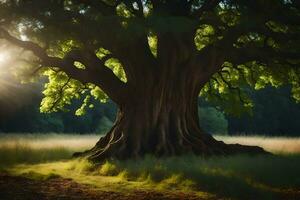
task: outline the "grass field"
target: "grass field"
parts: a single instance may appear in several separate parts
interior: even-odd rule
[[[232,199],[280,199],[298,194],[300,189],[300,138],[284,138],[278,137],[274,138],[260,137],[238,137],[216,136],[217,139],[221,139],[228,143],[239,143],[253,145],[258,145],[278,155],[274,156],[259,156],[253,157],[242,155],[222,157],[203,158],[191,155],[162,159],[158,159],[150,156],[139,160],[117,161],[108,161],[101,165],[94,165],[84,160],[70,160],[72,153],[90,148],[97,142],[100,136],[94,135],[63,135],[51,134],[45,135],[16,134],[12,135],[0,135],[0,169],[16,175],[20,175],[40,179],[45,179],[53,177],[60,177],[71,178],[77,182],[92,185],[103,190],[116,190],[125,192],[137,188],[145,190],[178,191],[194,193],[206,199],[217,197]]]
[[[96,143],[100,136],[94,135],[79,135],[71,134],[69,135],[57,134],[0,134],[0,166],[9,165],[19,164],[24,163],[39,163],[43,162],[56,161],[70,158],[74,152],[82,151],[92,147]]]

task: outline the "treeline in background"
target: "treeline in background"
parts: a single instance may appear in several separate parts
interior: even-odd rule
[[[28,85],[23,85],[15,84],[8,87],[7,96],[3,95],[0,98],[0,132],[9,133],[47,133],[51,132],[62,133],[77,133],[81,134],[94,133],[102,134],[109,130],[113,124],[117,110],[115,105],[110,101],[104,104],[99,102],[93,102],[94,108],[88,110],[86,114],[82,116],[75,116],[74,112],[80,105],[80,101],[74,103],[67,108],[70,112],[60,112],[48,114],[39,113],[39,105],[42,99],[41,86],[36,84]],[[286,87],[274,89],[270,87],[259,91],[249,90],[251,96],[255,105],[252,114],[246,113],[240,116],[233,116],[227,115],[219,109],[199,98],[199,116],[203,129],[207,132],[213,134],[223,134],[236,135],[241,134],[248,135],[252,134],[259,135],[300,136],[300,105],[295,103],[290,97],[290,90]]]

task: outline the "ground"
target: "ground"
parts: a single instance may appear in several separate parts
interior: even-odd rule
[[[215,137],[229,143],[239,143],[249,145],[258,145],[273,153],[275,156],[254,156],[238,155],[234,156],[205,158],[192,155],[187,155],[179,157],[157,158],[149,156],[142,159],[124,161],[112,160],[96,165],[84,159],[70,159],[74,152],[91,148],[100,137],[96,135],[81,136],[77,135],[30,134],[0,135],[0,200],[29,200],[92,199],[131,199],[138,200],[142,199],[157,200],[189,199],[210,200],[220,199],[237,200],[300,200],[300,138],[268,137],[219,137]]]
[[[133,190],[129,193],[106,191],[100,190],[95,187],[88,186],[90,185],[79,184],[72,180],[58,177],[56,177],[46,180],[36,180],[18,176],[12,176],[4,173],[0,173],[0,199],[3,200],[70,200],[143,200],[210,200],[224,199],[219,197],[202,198],[196,195],[179,192],[159,192],[152,190],[145,191],[141,190]],[[287,200],[296,200],[300,199],[300,189],[298,190],[288,190],[280,194],[276,199]]]
[[[178,192],[166,193],[168,192],[161,193],[153,191],[141,191],[135,190],[130,193],[126,194],[118,192],[110,192],[98,190],[93,187],[77,183],[69,179],[59,178],[58,177],[47,180],[35,180],[23,177],[19,177],[7,175],[2,173],[0,176],[0,199],[5,200],[117,200],[115,199],[122,200],[180,200],[184,199],[189,200],[201,200],[201,198],[191,194],[187,194]]]

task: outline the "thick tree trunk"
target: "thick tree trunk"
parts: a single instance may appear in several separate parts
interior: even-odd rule
[[[186,80],[185,82],[178,80],[165,80],[149,87],[142,86],[143,90],[136,90],[136,96],[130,97],[128,103],[119,109],[115,124],[106,136],[102,137],[92,149],[78,155],[83,155],[94,161],[98,162],[108,158],[126,159],[129,158],[138,158],[147,154],[151,154],[157,156],[171,156],[192,153],[205,156],[210,155],[224,155],[236,153],[247,153],[252,154],[261,153],[265,153],[262,148],[237,145],[227,145],[222,142],[216,140],[210,135],[203,132],[199,125],[197,105],[198,91],[195,87],[191,87],[191,81]]]

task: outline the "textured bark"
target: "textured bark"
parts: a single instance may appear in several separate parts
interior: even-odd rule
[[[91,160],[98,162],[108,158],[115,158],[119,159],[136,158],[142,157],[147,154],[151,154],[157,156],[169,156],[180,155],[188,153],[205,156],[214,155],[225,155],[237,153],[245,153],[252,154],[265,153],[263,148],[237,145],[227,145],[222,142],[216,140],[210,135],[203,132],[199,125],[197,103],[199,89],[196,82],[190,77],[180,76],[182,78],[176,79],[166,79],[162,78],[157,80],[156,84],[147,83],[151,86],[145,87],[141,82],[141,86],[129,100],[127,104],[120,108],[115,124],[106,136],[102,137],[92,149],[87,151],[82,154],[76,154],[76,156],[86,156]]]

